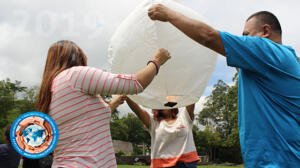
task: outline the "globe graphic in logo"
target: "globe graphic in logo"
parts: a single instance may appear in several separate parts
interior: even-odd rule
[[[34,147],[40,146],[41,144],[45,142],[45,137],[46,139],[45,132],[45,131],[41,126],[37,125],[36,124],[28,126],[25,130],[22,130],[23,135],[26,143],[31,146]]]
[[[54,148],[57,142],[58,138],[58,130],[56,125],[53,119],[49,116],[40,112],[30,112],[22,115],[13,123],[12,128],[10,134],[13,147],[22,155],[29,158],[40,158],[50,153]]]

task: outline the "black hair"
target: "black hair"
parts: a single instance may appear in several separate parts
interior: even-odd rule
[[[271,26],[272,30],[278,32],[281,36],[282,32],[282,31],[280,23],[276,16],[272,13],[267,11],[259,11],[261,12],[257,12],[251,15],[247,20],[247,21],[250,20],[250,19],[255,17],[260,23],[261,24],[267,24]]]

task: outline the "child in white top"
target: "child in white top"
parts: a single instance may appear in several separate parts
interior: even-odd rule
[[[137,115],[149,130],[151,137],[151,168],[166,167],[179,168],[196,168],[196,163],[199,159],[196,150],[193,138],[192,130],[194,115],[194,104],[187,106],[185,110],[179,113],[177,117],[178,110],[177,108],[168,110],[153,110],[153,115],[149,115],[149,113],[142,109],[137,104],[127,97],[123,96],[129,106]]]

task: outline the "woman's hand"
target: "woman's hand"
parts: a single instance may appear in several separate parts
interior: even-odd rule
[[[153,55],[151,63],[148,64],[145,68],[141,70],[136,73],[136,78],[143,88],[144,89],[149,85],[155,76],[158,72],[161,65],[165,64],[166,61],[171,58],[171,57],[168,51],[164,49],[160,49]]]
[[[152,60],[154,60],[158,62],[160,64],[158,65],[163,65],[167,60],[171,58],[170,54],[166,49],[162,49],[162,48],[158,50],[152,58]]]
[[[124,103],[124,102],[127,98],[127,96],[123,95],[118,95],[114,97],[113,98],[109,103],[111,110],[113,111],[120,105]]]

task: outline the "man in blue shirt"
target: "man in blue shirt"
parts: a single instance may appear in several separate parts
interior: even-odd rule
[[[263,167],[272,168],[295,168],[300,167],[300,64],[294,50],[288,46],[282,45],[281,34],[281,27],[279,21],[272,13],[264,11],[256,13],[249,17],[246,22],[243,33],[244,36],[237,36],[224,32],[218,31],[204,23],[187,17],[160,4],[151,7],[148,12],[149,17],[153,20],[168,22],[172,24],[192,39],[205,46],[226,57],[228,65],[239,68],[238,104],[239,118],[240,143],[245,167],[250,168],[259,168]]]

